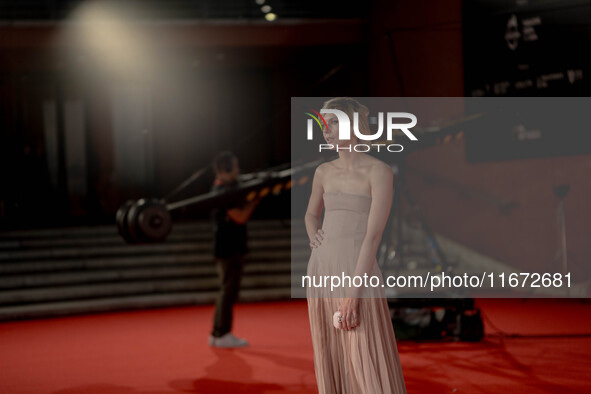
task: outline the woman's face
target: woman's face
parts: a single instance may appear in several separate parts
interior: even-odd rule
[[[337,116],[334,114],[329,113],[323,116],[329,129],[323,127],[324,135],[327,144],[337,145],[340,147],[344,147],[348,146],[352,143],[352,139],[344,140],[339,139],[339,124]]]

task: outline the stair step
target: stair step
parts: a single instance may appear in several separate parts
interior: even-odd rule
[[[114,257],[110,258],[107,256],[100,258],[81,259],[26,261],[0,264],[0,275],[19,274],[39,272],[50,272],[72,270],[89,270],[112,269],[131,267],[137,268],[142,267],[180,265],[190,264],[197,265],[207,265],[212,264],[213,260],[212,251],[205,253],[194,254],[160,255],[148,255],[121,257]],[[299,253],[292,253],[288,250],[282,249],[276,250],[254,250],[249,253],[246,258],[247,263],[253,262],[266,263],[264,262],[272,263],[279,261],[289,260],[293,256],[305,256]]]
[[[121,237],[117,233],[113,232],[112,234],[90,237],[49,238],[35,238],[0,240],[0,251],[4,250],[8,251],[21,248],[33,249],[48,248],[56,248],[94,246],[118,246],[125,244]],[[173,233],[167,237],[166,243],[206,242],[211,243],[213,239],[212,231],[209,229],[205,231],[197,232]],[[276,238],[284,238],[289,237],[289,229],[259,229],[249,231],[249,238],[253,240],[261,238],[267,239]]]
[[[122,240],[114,225],[0,232],[0,320],[64,315],[82,313],[213,302],[219,288],[219,280],[214,262],[212,228],[210,221],[174,224],[173,231],[164,243],[128,245]],[[241,284],[241,300],[288,299],[291,295],[291,276],[305,274],[310,251],[304,225],[292,233],[289,221],[249,221],[249,248]]]
[[[47,239],[78,239],[91,238],[99,236],[115,236],[119,237],[116,225],[114,223],[111,225],[91,226],[69,227],[59,228],[37,229],[10,231],[0,232],[0,240],[4,241],[9,240],[24,240]],[[211,232],[212,224],[208,221],[200,221],[188,224],[174,224],[172,233],[177,234],[207,232]]]
[[[155,267],[135,269],[117,269],[94,271],[70,271],[59,273],[16,275],[0,277],[0,290],[32,288],[46,286],[57,286],[75,284],[137,280],[157,280],[161,278],[192,277],[207,277],[216,276],[216,267],[212,264],[201,266],[190,265],[166,267]],[[290,273],[291,265],[288,261],[284,262],[249,264],[245,264],[244,271],[245,275],[254,274],[283,273]]]
[[[141,281],[108,283],[26,289],[0,291],[0,305],[5,306],[17,304],[35,303],[73,299],[97,298],[111,296],[123,296],[173,292],[185,292],[192,291],[197,292],[218,290],[219,284],[218,277],[211,277],[199,278],[165,279],[154,281]],[[285,286],[290,286],[290,274],[282,275],[254,276],[244,276],[241,283],[241,288],[259,288]]]
[[[115,223],[111,225],[87,226],[22,230],[0,232],[0,240],[9,240],[14,239],[19,240],[37,238],[76,238],[93,237],[99,235],[117,235],[117,229]],[[187,223],[174,223],[172,233],[178,233],[211,232],[212,228],[212,221],[204,220]],[[280,220],[250,220],[248,224],[249,231],[256,231],[262,229],[270,229],[277,230],[284,229],[290,231],[289,221],[286,221],[284,226]]]
[[[182,243],[174,244],[170,243],[135,245],[127,245],[122,242],[119,246],[101,247],[94,246],[83,248],[61,248],[39,249],[29,249],[0,252],[0,265],[5,262],[29,260],[50,259],[77,258],[82,256],[91,257],[118,256],[130,255],[153,254],[192,253],[201,251],[211,253],[212,249],[211,242],[200,242]],[[249,241],[249,248],[253,249],[288,248],[290,247],[290,239],[281,239],[263,240],[253,240]]]
[[[218,292],[210,291],[208,292],[184,292],[161,294],[140,295],[125,297],[114,297],[55,302],[27,305],[0,307],[0,321],[19,319],[63,316],[75,314],[108,312],[141,309],[204,304],[212,304],[215,300]],[[292,291],[286,287],[275,287],[277,288],[253,289],[242,289],[239,296],[239,302],[269,301],[289,299]]]

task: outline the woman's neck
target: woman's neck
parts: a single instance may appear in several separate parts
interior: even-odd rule
[[[353,151],[343,150],[338,151],[339,156],[340,166],[342,169],[349,170],[359,167],[362,157],[362,153]]]

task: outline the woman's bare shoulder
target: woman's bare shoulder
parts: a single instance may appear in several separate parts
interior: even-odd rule
[[[375,182],[381,183],[384,182],[392,184],[393,180],[393,171],[391,166],[384,162],[376,159],[376,162],[370,167],[369,172],[369,177]]]
[[[317,172],[322,173],[320,174],[325,173],[335,168],[335,163],[333,163],[339,159],[335,159],[335,160],[324,162],[320,164],[317,168]]]
[[[317,166],[314,175],[314,182],[321,185],[324,183],[324,179],[326,179],[329,174],[330,169],[328,165],[329,164],[328,162],[324,162]]]

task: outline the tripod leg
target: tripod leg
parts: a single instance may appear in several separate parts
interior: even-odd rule
[[[560,245],[560,249],[559,253],[561,254],[562,275],[566,275],[568,271],[567,253],[566,236],[565,210],[564,198],[562,198],[558,204],[557,217],[559,231]],[[567,297],[570,297],[570,290],[568,286],[566,289]]]
[[[395,187],[394,202],[395,209],[397,234],[396,235],[396,251],[398,263],[398,269],[401,269],[404,265],[404,245],[403,222],[404,218],[403,214],[402,199],[400,195],[399,190],[403,190],[403,185],[399,185],[399,187]]]

